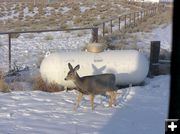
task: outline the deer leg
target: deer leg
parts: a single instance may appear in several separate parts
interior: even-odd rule
[[[75,112],[79,106],[80,101],[81,102],[83,95],[84,94],[80,93],[79,94],[77,98],[77,101],[75,106],[74,108]]]
[[[94,95],[92,93],[90,96],[90,101],[92,110],[94,110]]]

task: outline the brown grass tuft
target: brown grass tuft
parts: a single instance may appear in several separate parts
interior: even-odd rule
[[[47,40],[53,40],[55,38],[51,35],[49,34],[45,36],[44,39]]]
[[[10,90],[9,86],[5,81],[3,78],[4,73],[1,71],[0,72],[0,92],[4,92],[5,93],[10,92]]]
[[[49,83],[49,84],[44,81],[41,77],[42,76],[38,76],[38,77],[34,79],[33,85],[33,89],[36,90],[38,90],[46,92],[57,92],[65,90],[64,89],[64,88],[56,83]]]

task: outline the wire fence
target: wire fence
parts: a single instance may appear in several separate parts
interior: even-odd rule
[[[32,58],[30,57],[35,57],[38,55],[44,54],[46,50],[46,52],[50,49],[51,51],[63,49],[72,47],[72,49],[77,48],[77,46],[82,46],[82,44],[85,44],[91,41],[92,42],[98,42],[98,36],[100,35],[104,36],[108,34],[112,34],[115,31],[119,30],[120,32],[125,29],[131,26],[135,27],[137,23],[141,22],[147,18],[153,16],[159,12],[166,10],[166,6],[159,4],[158,6],[147,10],[141,10],[137,12],[133,12],[121,15],[117,17],[106,20],[96,24],[91,27],[78,28],[64,29],[39,30],[34,31],[30,31],[8,32],[0,32],[0,36],[1,35],[6,35],[6,37],[4,36],[1,38],[6,38],[6,42],[8,42],[8,43],[2,52],[7,54],[4,56],[3,54],[3,60],[9,59],[8,60],[8,69],[11,70],[12,68],[12,61],[23,59],[27,64],[31,64],[32,66],[32,63],[28,63],[28,60]],[[83,31],[89,31],[85,33],[76,33],[76,39],[74,40],[74,36],[75,35],[70,32],[79,31]],[[21,39],[19,40],[14,39],[14,36],[18,35],[22,35],[23,34],[24,36],[17,37]],[[18,55],[17,51],[24,51]],[[72,43],[76,45],[73,47]],[[47,42],[49,47],[46,46]],[[70,44],[66,43],[69,41]],[[28,47],[23,47],[26,45]],[[81,39],[81,43],[79,42]],[[50,34],[55,33],[52,35]],[[5,61],[1,62],[4,63]],[[19,48],[18,46],[19,43]]]

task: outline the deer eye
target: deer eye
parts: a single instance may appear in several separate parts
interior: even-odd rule
[[[67,74],[71,76],[72,76],[72,73]]]

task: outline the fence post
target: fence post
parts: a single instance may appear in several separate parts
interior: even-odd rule
[[[151,16],[153,16],[153,9],[151,9]]]
[[[143,17],[142,14],[143,16],[143,11],[141,11],[141,21],[143,21]]]
[[[126,22],[127,24],[126,19],[126,15],[124,16],[125,18],[124,17],[125,21],[125,25],[124,23],[125,26],[125,30],[126,28]]]
[[[98,42],[98,28],[92,28],[92,42]]]
[[[105,22],[103,22],[103,38],[105,34]]]
[[[8,56],[9,60],[9,70],[11,70],[11,34],[8,34],[9,47],[9,58]]]
[[[147,10],[145,10],[144,15],[146,19],[147,16]]]
[[[144,18],[146,18],[146,10],[144,10]]]
[[[158,65],[159,60],[160,48],[160,41],[151,41],[150,57],[150,62],[149,71],[149,75],[152,76],[157,75],[159,72],[159,63]]]
[[[139,12],[137,12],[137,21],[139,21]]]
[[[158,10],[157,6],[155,9],[155,11],[154,15],[157,14]]]
[[[121,20],[120,16],[119,19],[119,31],[121,30],[121,26],[120,28],[121,24],[120,26]]]
[[[136,19],[136,12],[134,12],[134,25],[135,27]]]
[[[112,34],[112,20],[110,20],[110,22],[111,32]]]
[[[131,26],[131,12],[129,15],[129,26]]]

